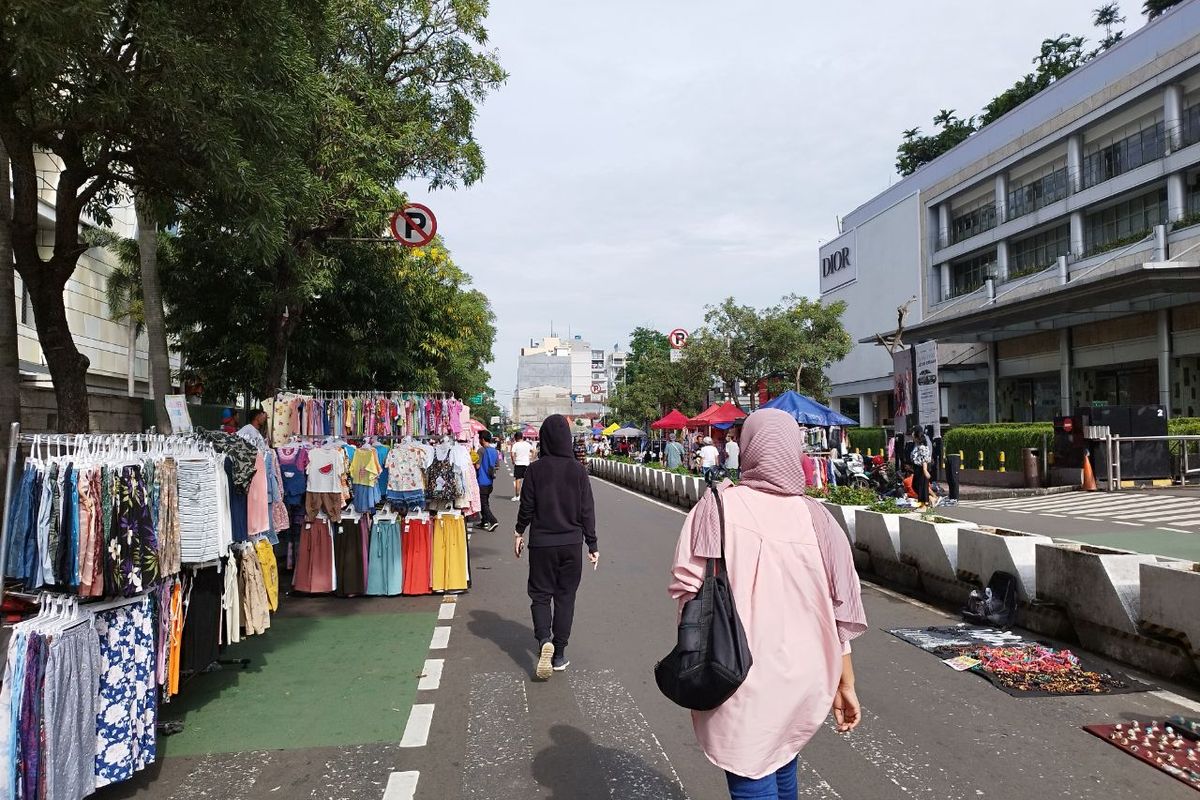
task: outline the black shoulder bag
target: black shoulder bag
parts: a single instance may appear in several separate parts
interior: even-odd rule
[[[656,683],[665,696],[678,705],[694,710],[705,711],[717,708],[741,686],[753,664],[744,629],[738,616],[725,569],[725,516],[721,495],[713,488],[720,518],[721,558],[708,560],[703,584],[698,594],[684,605],[678,629],[677,643],[673,651],[655,666]]]

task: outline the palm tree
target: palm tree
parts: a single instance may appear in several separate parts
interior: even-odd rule
[[[1182,0],[1146,0],[1143,6],[1143,11],[1147,16],[1150,21],[1160,16],[1172,7],[1179,4]]]

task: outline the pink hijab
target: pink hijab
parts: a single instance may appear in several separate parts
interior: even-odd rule
[[[740,459],[740,485],[771,494],[782,495],[803,495],[806,484],[802,461],[803,455],[803,442],[798,425],[793,417],[779,409],[761,409],[749,415],[742,428]],[[692,524],[693,554],[703,558],[716,558],[720,556],[720,529],[719,515],[715,497],[710,491],[700,502]],[[722,492],[734,484],[726,480],[717,489]]]

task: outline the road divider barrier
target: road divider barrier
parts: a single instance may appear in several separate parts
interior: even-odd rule
[[[1026,532],[992,528],[937,515],[880,513],[863,506],[841,506],[824,502],[853,547],[856,566],[862,574],[909,593],[935,599],[951,610],[963,607],[971,590],[984,585],[995,571],[1005,571],[1017,578],[1019,602],[1018,626],[1042,635],[1081,644],[1084,648],[1166,678],[1200,682],[1200,563],[1091,545]],[[701,478],[603,459],[588,459],[593,475],[685,509],[693,507],[708,489]]]

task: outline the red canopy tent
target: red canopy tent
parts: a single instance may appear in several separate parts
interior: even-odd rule
[[[690,427],[700,427],[733,422],[748,416],[739,407],[731,402],[720,404],[715,404],[689,421]]]
[[[702,427],[710,424],[707,418],[717,411],[722,405],[718,403],[714,403],[709,407],[692,418],[688,422],[690,427]]]
[[[677,409],[672,409],[672,411],[650,425],[651,429],[656,430],[682,430],[687,428],[690,420]]]

